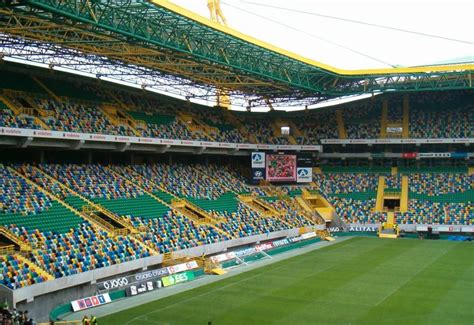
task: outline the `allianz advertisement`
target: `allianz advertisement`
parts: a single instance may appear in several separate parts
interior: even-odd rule
[[[312,168],[308,167],[302,167],[304,168],[299,167],[298,169],[297,167],[297,183],[308,183],[312,182]]]
[[[252,152],[251,155],[251,165],[252,169],[251,170],[252,174],[251,177],[252,183],[257,184],[261,181],[265,179],[265,165],[266,159],[265,152]]]
[[[265,152],[252,152],[251,157],[251,167],[254,168],[265,168]]]

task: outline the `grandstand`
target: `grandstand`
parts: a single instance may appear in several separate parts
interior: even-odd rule
[[[220,274],[292,249],[335,240],[334,235],[441,238],[454,235],[472,239],[474,231],[474,151],[474,91],[471,78],[474,67],[471,63],[386,69],[343,70],[316,62],[257,40],[203,18],[166,1],[131,1],[118,5],[113,1],[88,2],[80,8],[75,1],[0,1],[0,58],[0,221],[0,298],[14,308],[27,309],[38,321],[54,321],[95,306],[87,305],[85,299],[129,299],[133,290],[156,291],[182,275],[207,278],[207,274]],[[321,101],[357,94],[371,94],[368,98],[316,109],[307,108]],[[114,283],[138,277],[145,271],[154,282],[141,280],[114,287]],[[307,107],[300,111],[277,110],[279,104],[300,104]],[[241,111],[229,109],[228,98],[235,104],[244,103]],[[195,101],[201,98],[217,103],[214,108]],[[147,16],[147,31],[135,27]],[[251,112],[253,107],[267,107],[267,113]],[[126,12],[124,21],[118,25],[115,15]],[[60,59],[43,67],[47,56]],[[382,254],[404,254],[397,247]],[[201,35],[211,40],[206,46],[200,40]],[[244,53],[252,53],[262,61],[255,61]],[[72,74],[71,69],[96,76]],[[155,87],[166,84],[167,94]]]

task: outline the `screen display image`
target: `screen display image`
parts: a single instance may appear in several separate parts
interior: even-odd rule
[[[267,155],[266,164],[266,178],[268,181],[285,182],[292,182],[296,181],[296,177],[297,163],[296,155]]]

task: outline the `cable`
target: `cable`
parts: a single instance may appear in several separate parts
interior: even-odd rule
[[[378,62],[391,67],[395,68],[396,66],[387,62],[364,53],[346,46],[327,39],[307,32],[305,31],[283,23],[267,17],[241,8],[233,5],[226,2],[221,2],[228,6],[247,13],[269,21],[285,27],[304,34],[311,37],[331,44],[345,49],[349,51]]]
[[[252,1],[240,0],[240,2],[253,5],[277,9],[308,15],[316,16],[320,17],[348,22],[358,24],[380,28],[392,30],[407,33],[413,34],[426,37],[435,38],[449,41],[462,43],[467,44],[474,44],[474,42],[463,40],[446,37],[437,35],[419,32],[414,31],[395,27],[366,22],[345,18],[338,17],[310,12],[305,11],[301,10],[265,4],[253,2]]]

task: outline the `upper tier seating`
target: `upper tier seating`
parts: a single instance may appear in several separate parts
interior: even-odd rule
[[[113,134],[117,135],[134,136],[132,130],[124,125],[117,126],[112,124],[99,107],[90,105],[83,105],[67,103],[59,103],[52,100],[41,100],[36,103],[49,115],[42,118],[49,127],[53,130],[73,132],[88,133]]]
[[[0,127],[22,128],[29,129],[38,129],[41,127],[35,123],[34,118],[25,114],[15,115],[13,111],[11,111],[0,99]]]
[[[471,94],[468,91],[452,93],[450,92],[421,94],[413,99],[410,111],[410,137],[415,138],[457,138],[474,137],[474,107]]]
[[[307,116],[302,116],[299,118],[294,118],[293,120],[296,126],[304,136],[296,137],[298,144],[303,145],[313,145],[319,143],[319,140],[324,139],[338,139],[338,133],[337,124],[334,111],[330,111],[323,111],[318,114],[307,114]]]
[[[344,125],[349,139],[373,139],[380,138],[380,131],[381,127],[380,123],[381,117],[381,111],[380,104],[370,107],[365,105],[363,106],[357,106],[342,110],[343,114]]]

